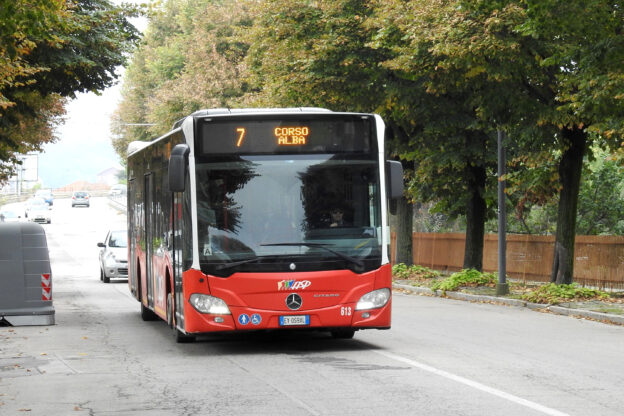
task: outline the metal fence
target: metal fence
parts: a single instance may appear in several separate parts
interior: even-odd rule
[[[582,285],[624,290],[624,236],[577,236],[575,248],[574,281]],[[511,233],[507,238],[507,274],[514,279],[526,281],[549,282],[552,268],[555,236],[516,235]],[[413,233],[413,262],[436,270],[449,271],[461,270],[463,263],[465,240],[465,233]],[[496,234],[487,234],[484,240],[483,269],[487,272],[497,271],[497,245],[498,239]],[[392,241],[392,262],[396,261],[396,238],[393,232]]]

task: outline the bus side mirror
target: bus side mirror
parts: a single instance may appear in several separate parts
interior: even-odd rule
[[[395,199],[399,199],[403,197],[403,168],[401,163],[397,161],[388,160],[386,162],[387,186],[388,198],[392,200]]]
[[[388,160],[386,163],[387,187],[387,195],[389,199],[389,213],[396,216],[398,201],[403,195],[403,170],[401,162]]]
[[[190,150],[186,144],[178,144],[173,149],[169,158],[168,176],[169,182],[169,187],[172,192],[183,192],[185,189],[185,180],[188,163],[188,157]]]

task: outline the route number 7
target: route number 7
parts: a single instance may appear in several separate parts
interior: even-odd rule
[[[246,132],[246,129],[244,128],[237,128],[236,131],[238,134],[238,140],[236,146],[239,147],[241,146]]]

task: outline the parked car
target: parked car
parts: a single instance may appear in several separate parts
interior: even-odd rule
[[[127,229],[115,229],[108,232],[104,241],[97,244],[101,249],[99,254],[100,270],[100,280],[105,283],[109,283],[111,279],[128,279],[127,244]]]
[[[127,189],[126,185],[121,184],[117,184],[112,186],[108,192],[109,196],[121,195],[125,195],[127,193]]]
[[[4,208],[0,211],[0,222],[20,222],[24,220],[24,215],[20,212],[12,209],[8,209]]]
[[[47,204],[43,198],[34,197],[27,200],[25,210],[25,216],[30,222],[45,223],[51,224],[51,216],[48,204]]]
[[[53,205],[53,195],[50,189],[41,189],[36,191],[35,196],[36,197],[38,197],[43,198],[48,205],[51,206]]]
[[[84,191],[75,191],[72,195],[72,207],[76,207],[76,206],[80,205],[88,207],[90,206],[90,196],[88,192]]]

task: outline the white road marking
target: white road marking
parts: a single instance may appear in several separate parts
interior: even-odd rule
[[[391,353],[385,351],[373,350],[376,353],[396,361],[398,361],[419,369],[448,379],[468,386],[489,394],[502,398],[509,401],[526,407],[544,414],[554,416],[569,416],[569,414],[550,408],[522,398],[477,382],[419,362]]]

